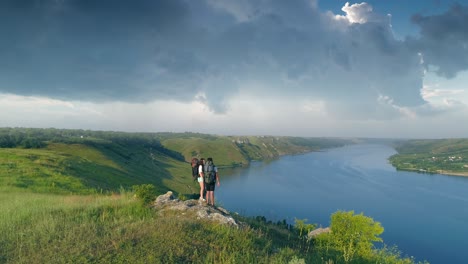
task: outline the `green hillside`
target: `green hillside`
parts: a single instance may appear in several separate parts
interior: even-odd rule
[[[179,134],[166,134],[160,136],[161,142],[166,148],[176,151],[182,154],[187,161],[194,157],[213,157],[218,166],[234,166],[245,165],[254,160],[263,160],[276,158],[282,155],[303,153],[312,151],[316,151],[327,148],[342,146],[346,144],[353,144],[351,140],[327,138],[308,138],[286,137],[262,136],[218,136],[189,133],[181,133]]]
[[[158,194],[170,190],[176,193],[191,194],[196,193],[188,162],[193,157],[213,157],[218,167],[246,165],[252,160],[263,160],[277,157],[281,155],[301,153],[328,147],[339,146],[349,142],[341,139],[313,139],[286,137],[238,137],[220,136],[191,133],[131,133],[103,131],[17,128],[0,128],[0,186],[10,186],[28,189],[36,192],[57,193],[78,193],[85,194],[117,191],[121,188],[128,189],[133,185],[146,184],[153,184]]]
[[[255,160],[274,158],[286,154],[293,154],[346,144],[351,142],[337,139],[312,139],[285,137],[233,137],[206,135],[190,133],[131,133],[77,130],[0,128],[0,239],[0,263],[370,263],[415,263],[412,258],[402,258],[396,248],[375,249],[373,242],[381,241],[380,234],[384,229],[370,218],[350,212],[338,212],[332,216],[332,233],[323,235],[315,242],[307,238],[307,232],[315,226],[299,219],[293,227],[284,221],[276,223],[268,222],[264,217],[246,218],[235,214],[238,220],[244,221],[246,225],[238,229],[211,223],[180,212],[161,215],[142,202],[148,197],[154,200],[154,195],[173,190],[181,199],[190,198],[187,194],[197,193],[197,185],[192,179],[188,162],[192,156],[212,156],[218,164],[226,166],[243,165]],[[141,196],[140,190],[150,190]],[[353,242],[343,244],[344,239]]]
[[[464,176],[468,176],[468,139],[437,139],[435,140],[415,140],[403,141],[397,144],[395,148],[398,153],[390,158],[390,161],[397,169],[423,172],[430,173],[438,173]]]
[[[125,133],[84,131],[78,130],[18,129],[3,129],[0,134],[0,142],[9,147],[0,148],[0,186],[9,186],[23,188],[38,192],[57,193],[79,193],[84,194],[113,191],[139,184],[154,184],[159,194],[171,190],[178,192],[191,193],[191,178],[187,169],[188,164],[184,161],[182,156],[161,146],[154,136]],[[36,142],[37,148],[32,148],[28,142]]]
[[[188,185],[188,177],[179,177],[175,180],[172,175],[184,175],[182,168],[186,166],[185,162],[174,159],[157,151],[151,151],[143,147],[110,143],[95,143],[75,144],[51,143],[42,149],[23,149],[19,148],[7,149],[0,149],[0,184],[30,189],[34,191],[60,193],[90,193],[117,190],[122,187],[127,188],[133,185],[147,183],[160,187],[158,191],[163,192],[169,189],[185,190],[184,186]]]

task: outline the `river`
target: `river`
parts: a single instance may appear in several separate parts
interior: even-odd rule
[[[221,186],[216,189],[217,202],[230,211],[250,216],[262,215],[273,221],[286,219],[290,223],[294,223],[294,218],[308,219],[308,223],[315,223],[321,226],[329,226],[330,215],[338,210],[361,212],[381,223],[385,230],[382,237],[386,245],[397,245],[404,256],[414,256],[417,261],[427,260],[431,263],[468,263],[468,183],[468,177],[462,177],[398,171],[389,164],[388,157],[396,153],[394,149],[385,145],[363,144],[330,149],[322,152],[314,152],[301,155],[285,156],[273,161],[265,162],[253,162],[249,167],[225,170],[220,170],[221,178]]]

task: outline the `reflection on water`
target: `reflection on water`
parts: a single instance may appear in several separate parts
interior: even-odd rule
[[[287,156],[277,160],[268,162],[255,162],[245,168],[221,169],[221,185],[216,192],[217,201],[229,210],[250,216],[263,215],[274,221],[285,219],[291,224],[295,218],[305,219],[323,226],[329,225],[330,214],[338,210],[353,210],[357,213],[362,212],[383,224],[385,231],[382,237],[387,244],[396,244],[406,255],[415,256],[417,260],[426,259],[432,263],[464,263],[468,258],[468,253],[465,249],[468,242],[468,177],[461,177],[396,171],[386,160],[395,153],[395,149],[382,145],[353,145],[322,152],[317,152],[294,156]]]

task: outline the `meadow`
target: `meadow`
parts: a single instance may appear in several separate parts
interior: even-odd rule
[[[239,229],[201,220],[189,215],[183,216],[176,212],[162,216],[135,197],[134,193],[123,190],[118,193],[109,194],[75,195],[41,194],[23,190],[1,187],[0,192],[0,233],[0,263],[7,263],[413,263],[412,258],[401,258],[396,249],[388,249],[374,250],[369,243],[362,254],[358,251],[352,254],[353,258],[345,260],[341,251],[333,248],[333,244],[323,237],[318,245],[305,237],[306,231],[314,226],[302,220],[297,221],[294,227],[281,223],[272,223],[261,217],[251,218],[235,216],[249,225]],[[355,227],[365,230],[366,226],[362,224]]]

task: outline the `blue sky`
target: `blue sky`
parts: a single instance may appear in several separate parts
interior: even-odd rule
[[[2,0],[0,7],[0,127],[46,127],[149,132],[169,131],[176,132],[192,131],[211,134],[428,138],[468,137],[468,1],[435,0],[431,1],[375,0],[364,2],[301,0],[288,1],[276,0],[141,0],[130,1],[109,0]]]

